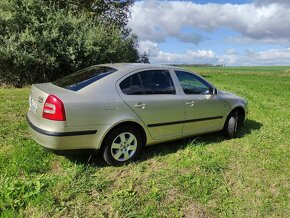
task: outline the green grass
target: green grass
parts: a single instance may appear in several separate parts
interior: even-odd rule
[[[88,157],[58,156],[43,149],[29,137],[25,120],[25,114],[28,107],[29,88],[20,89],[0,88],[0,213],[2,217],[20,216],[29,217],[73,216],[80,217],[190,217],[290,217],[290,95],[290,67],[229,67],[215,68],[191,68],[204,76],[222,90],[229,90],[249,100],[249,116],[245,126],[237,139],[227,140],[218,133],[152,146],[145,149],[143,157],[139,162],[120,167],[108,167],[96,156]]]

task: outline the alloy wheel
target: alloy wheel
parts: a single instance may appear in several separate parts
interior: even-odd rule
[[[134,134],[133,134],[129,132],[119,134],[114,140],[111,146],[111,153],[114,159],[118,161],[126,161],[130,159],[135,153],[137,148],[137,140]]]

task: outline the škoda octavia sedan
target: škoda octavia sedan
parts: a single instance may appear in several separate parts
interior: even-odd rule
[[[235,137],[247,114],[247,102],[242,98],[230,93],[219,90],[212,84],[198,74],[179,68],[168,66],[144,64],[108,64],[89,67],[64,77],[54,82],[37,84],[32,85],[29,100],[30,107],[26,117],[32,137],[40,144],[48,149],[57,150],[90,149],[96,149],[100,151],[105,161],[111,165],[117,165],[127,163],[134,160],[141,154],[143,146],[221,130],[230,138]]]

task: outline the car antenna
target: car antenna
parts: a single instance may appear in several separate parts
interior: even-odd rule
[[[106,52],[105,54],[106,56],[109,60],[112,65],[113,63],[113,62],[107,54]]]

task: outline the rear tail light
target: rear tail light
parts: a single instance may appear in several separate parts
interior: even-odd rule
[[[49,95],[46,100],[44,104],[43,112],[42,117],[46,119],[58,121],[65,121],[66,119],[65,111],[63,102],[56,96],[54,95]]]

